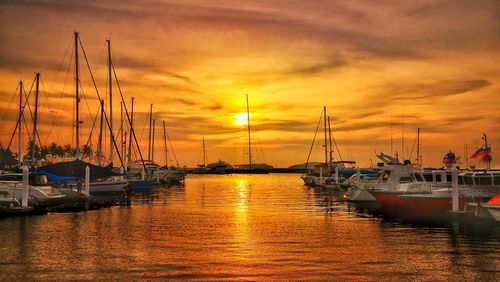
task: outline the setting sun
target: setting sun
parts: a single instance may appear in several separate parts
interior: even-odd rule
[[[245,111],[244,113],[240,113],[236,115],[235,115],[233,124],[234,123],[236,125],[247,125],[248,123],[247,114]],[[250,115],[251,117],[251,114]]]

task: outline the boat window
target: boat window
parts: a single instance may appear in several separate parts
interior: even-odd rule
[[[404,176],[400,178],[399,182],[402,183],[409,183],[413,182],[413,178],[410,176]]]
[[[490,175],[476,175],[476,183],[479,183],[479,185],[492,185],[492,180]]]
[[[458,178],[458,184],[460,185],[464,185],[464,177],[459,175]]]
[[[433,178],[432,174],[424,174],[424,177],[427,182],[433,182]]]
[[[446,182],[451,183],[452,181],[452,175],[448,173],[446,175]]]
[[[464,179],[464,183],[467,185],[474,185],[473,180],[471,176],[464,176],[463,179]]]
[[[436,174],[436,180],[434,181],[438,182],[441,182],[441,174]]]
[[[22,175],[0,175],[0,181],[22,181]]]
[[[500,185],[500,176],[494,176],[494,185]]]
[[[387,181],[390,175],[390,171],[384,171],[381,176],[381,180],[383,181]]]
[[[414,175],[416,179],[416,180],[421,182],[424,181],[421,175],[417,173],[414,174]]]
[[[29,178],[30,185],[39,186],[44,186],[48,184],[48,180],[46,175],[39,175],[31,174],[30,173]]]

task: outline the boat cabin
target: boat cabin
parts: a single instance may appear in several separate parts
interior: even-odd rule
[[[34,186],[47,186],[48,184],[48,179],[46,175],[42,175],[34,173],[29,173],[28,178],[29,176],[29,185]],[[23,180],[23,175],[20,173],[13,173],[9,174],[4,174],[0,175],[0,182],[22,182]]]

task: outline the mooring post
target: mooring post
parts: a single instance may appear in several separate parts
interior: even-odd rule
[[[319,184],[321,184],[323,180],[323,168],[324,167],[320,166],[320,173]]]
[[[452,211],[454,212],[458,212],[459,210],[459,197],[458,178],[458,171],[456,167],[454,166],[452,169]]]
[[[120,180],[124,181],[122,180],[124,180],[124,176],[123,176],[125,172],[123,165],[121,168],[120,166],[120,173],[123,175],[120,176]]]
[[[23,177],[22,194],[22,201],[21,203],[22,207],[26,207],[28,206],[29,192],[29,171],[27,166],[25,164],[22,169],[23,173]]]
[[[145,180],[145,170],[143,165],[141,168],[141,180]]]
[[[89,196],[90,194],[90,170],[89,166],[86,166],[85,171],[85,183],[84,190],[86,195]]]

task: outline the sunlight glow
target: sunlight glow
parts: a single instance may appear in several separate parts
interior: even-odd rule
[[[245,112],[241,113],[240,113],[236,115],[235,115],[233,124],[234,123],[236,125],[246,125],[248,124],[247,113]],[[250,114],[250,118],[252,115],[253,114]]]

